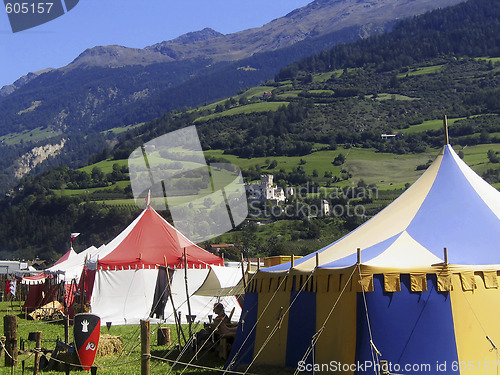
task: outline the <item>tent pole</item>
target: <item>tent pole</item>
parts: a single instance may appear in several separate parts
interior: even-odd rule
[[[184,333],[182,330],[181,324],[178,318],[177,311],[174,303],[172,294],[171,281],[169,272],[168,267],[166,267],[167,277],[169,288],[169,296],[174,314],[174,318],[177,332],[177,336],[179,343],[180,348],[181,346],[181,333],[185,343],[187,342],[185,336],[184,338]]]
[[[188,321],[189,333],[189,337],[191,337],[192,333],[192,316],[188,287],[188,271],[187,266],[188,268],[187,257],[187,252],[185,247],[184,249],[184,259],[185,279],[186,294],[187,300],[188,312],[189,316]]]
[[[84,276],[82,281],[81,298],[81,312],[84,313],[85,295],[85,281],[86,273],[84,269],[83,276]]]
[[[247,281],[245,277],[244,261],[243,254],[241,254],[241,261],[242,273],[244,289],[246,292],[247,288]]]
[[[312,358],[312,375],[315,375],[315,342],[313,337],[312,346],[312,352],[311,350]]]
[[[448,126],[447,121],[447,117],[445,114],[443,118],[444,133],[445,141],[445,145],[448,145],[449,143]]]

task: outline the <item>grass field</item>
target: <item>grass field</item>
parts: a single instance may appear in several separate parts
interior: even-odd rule
[[[438,73],[444,66],[444,64],[440,64],[440,65],[429,66],[420,68],[416,68],[412,69],[405,73],[398,74],[398,78],[402,78],[406,76],[414,76],[428,74]]]
[[[118,181],[109,186],[105,187],[94,188],[82,189],[67,189],[55,190],[55,193],[60,196],[75,196],[85,194],[91,194],[95,192],[101,191],[103,190],[112,189],[116,187],[124,188],[129,186],[130,185],[130,181],[126,180],[128,181]]]
[[[419,154],[398,155],[383,153],[376,153],[372,150],[364,149],[352,149],[351,153],[346,156],[346,169],[354,176],[350,179],[354,181],[362,179],[368,184],[375,184],[380,188],[391,188],[401,187],[408,183],[413,183],[424,171],[416,171],[416,165],[425,164],[429,159],[433,160],[438,153],[438,150],[432,150],[427,153]]]
[[[18,112],[17,111],[17,115],[21,115],[25,113],[33,111],[43,103],[40,101],[34,101],[31,106],[25,109]]]
[[[139,127],[145,124],[144,122],[141,123],[133,125],[129,125],[125,126],[112,128],[105,131],[102,133],[106,133],[110,132],[117,135],[125,132],[129,130],[134,128]]]
[[[339,69],[341,70],[330,71],[330,72],[314,74],[313,77],[313,82],[325,82],[332,78],[334,75],[337,77],[341,75],[343,71],[343,70]]]
[[[276,87],[270,86],[257,86],[253,87],[242,93],[232,97],[237,101],[243,97],[250,99],[257,96],[262,96],[266,92],[272,91]],[[195,111],[213,110],[219,105],[224,105],[227,100],[228,99],[224,99],[201,107]]]
[[[285,100],[294,98],[298,98],[298,95],[303,91],[299,90],[288,90],[290,91],[285,91],[284,93],[276,95],[276,99],[277,98],[281,100]]]
[[[33,341],[27,341],[29,332],[42,331],[42,348],[53,350],[57,340],[64,340],[64,326],[61,321],[57,322],[51,322],[27,320],[20,307],[20,302],[0,302],[0,330],[4,333],[3,322],[3,315],[16,315],[18,328],[18,348],[24,347],[25,351],[18,356],[18,364],[12,372],[10,367],[4,367],[4,358],[0,362],[0,375],[33,373],[34,357],[32,350],[35,346]],[[139,325],[113,326],[109,329],[104,325],[101,329],[101,334],[107,334],[120,337],[123,343],[123,353],[111,355],[104,357],[97,357],[95,363],[98,367],[98,373],[128,375],[136,375],[141,373],[140,329]],[[174,360],[179,357],[179,351],[174,345],[178,343],[175,326],[171,326],[172,346],[158,346],[156,335],[159,325],[151,323],[151,354],[156,357]],[[151,374],[165,374],[171,371],[172,374],[190,373],[216,373],[205,370],[193,368],[186,368],[182,365],[178,365],[172,368],[169,362],[151,359]],[[205,351],[200,352],[197,360],[193,360],[193,364],[221,369],[225,361],[219,358],[214,351]],[[190,350],[178,360],[188,362],[192,359],[194,351]],[[43,371],[40,373],[53,375],[65,373],[63,368],[58,371]],[[188,327],[184,324],[183,329],[188,338]],[[72,341],[72,327],[70,327],[70,341]],[[192,330],[197,330],[201,328],[199,325]],[[76,373],[76,369],[70,373]]]
[[[27,130],[21,133],[11,133],[0,137],[0,143],[4,143],[8,145],[18,144],[22,142],[33,142],[52,137],[58,135],[59,133],[53,130],[48,127],[45,128],[41,127],[36,128],[30,131]]]
[[[414,98],[403,95],[397,94],[381,93],[377,95],[376,100],[380,101],[387,100],[392,100],[409,101],[420,100],[420,98]],[[369,96],[373,98],[373,95]]]
[[[217,113],[197,118],[194,123],[201,122],[220,117],[237,115],[238,114],[245,114],[263,112],[272,111],[276,111],[280,106],[289,104],[287,102],[262,102],[258,103],[254,103],[246,105],[233,108]]]
[[[437,119],[435,120],[431,120],[425,121],[421,124],[413,125],[408,128],[395,130],[395,132],[400,132],[406,134],[410,134],[428,131],[429,130],[438,130],[443,128],[443,119]],[[456,121],[464,119],[465,118],[448,118],[447,121],[449,127],[453,126]]]
[[[381,188],[395,188],[408,182],[412,183],[419,177],[422,171],[417,172],[415,169],[417,165],[424,164],[430,159],[434,159],[439,150],[432,150],[427,153],[419,154],[396,155],[387,153],[378,153],[371,149],[350,148],[352,149],[338,149],[334,151],[320,151],[301,157],[267,157],[247,159],[224,154],[219,150],[206,151],[209,154],[222,157],[244,169],[252,166],[259,165],[264,173],[269,173],[283,169],[288,172],[300,165],[302,159],[306,162],[302,165],[307,175],[312,175],[313,171],[317,170],[319,176],[323,176],[325,171],[330,171],[335,176],[340,174],[341,167],[332,165],[332,161],[341,153],[346,156],[345,168],[353,175],[350,182],[344,182],[337,185],[355,184],[361,179],[370,184],[374,183]],[[266,160],[275,160],[279,163],[275,169],[267,169]]]
[[[80,168],[80,170],[90,173],[94,167],[98,167],[102,172],[106,174],[112,172],[113,170],[113,165],[117,163],[120,167],[124,166],[128,166],[128,160],[123,159],[121,160],[113,160],[107,159],[109,160],[104,160],[94,164]]]
[[[500,144],[486,144],[482,145],[479,145],[468,147],[461,148],[464,154],[464,161],[476,171],[480,175],[490,168],[495,168],[495,164],[490,163],[487,157],[488,150],[492,150],[496,152],[500,152]]]
[[[421,124],[413,125],[407,128],[395,130],[394,132],[400,132],[404,134],[411,134],[428,131],[429,130],[439,130],[443,128],[443,119],[436,119],[434,120],[430,120],[422,122]],[[466,119],[466,117],[462,117],[458,118],[448,118],[447,121],[448,126],[451,128],[455,122]],[[483,114],[485,115],[472,116],[470,117],[489,116],[491,114]],[[490,136],[495,136],[497,133],[491,133]]]

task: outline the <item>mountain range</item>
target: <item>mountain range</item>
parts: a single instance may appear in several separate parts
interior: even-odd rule
[[[330,48],[340,43],[345,43],[390,30],[396,21],[435,9],[453,5],[463,0],[317,0],[263,26],[226,35],[208,28],[190,33],[140,49],[117,46],[98,46],[85,50],[67,66],[29,74],[0,90],[0,147],[7,147],[0,169],[4,174],[0,181],[0,190],[4,191],[16,181],[20,164],[33,149],[61,143],[62,139],[106,131],[112,128],[136,124],[156,118],[169,111],[198,105],[231,95],[240,90],[271,78],[284,66],[299,59]],[[46,157],[54,159],[52,165],[63,162],[71,165],[85,164],[88,153],[80,149],[93,150],[86,138],[76,143],[82,146],[69,149],[70,142],[65,142],[65,147]],[[48,163],[38,160],[38,170]],[[22,165],[25,174],[33,169]],[[80,155],[67,156],[72,151]]]

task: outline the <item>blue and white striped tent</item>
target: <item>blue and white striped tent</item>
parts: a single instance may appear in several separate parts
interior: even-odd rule
[[[382,360],[388,361],[393,373],[416,374],[432,374],[453,373],[482,374],[486,368],[496,373],[500,358],[494,342],[500,344],[500,291],[498,287],[498,271],[500,267],[500,193],[481,178],[460,159],[450,145],[446,145],[431,166],[407,191],[377,215],[346,236],[320,250],[294,262],[260,270],[248,287],[237,337],[227,367],[232,368],[257,364],[264,364],[293,367],[306,371],[314,368],[316,372],[372,374]]]

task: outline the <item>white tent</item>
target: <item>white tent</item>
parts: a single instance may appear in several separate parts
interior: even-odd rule
[[[98,258],[92,277],[85,281],[87,285],[92,285],[91,307],[92,312],[100,316],[102,324],[109,322],[115,325],[126,324],[136,324],[142,319],[148,318],[156,302],[154,297],[160,266],[167,267],[174,270],[170,281],[172,300],[168,300],[162,312],[163,318],[167,323],[174,323],[173,307],[181,313],[184,323],[189,311],[186,293],[190,295],[189,301],[192,315],[196,315],[195,321],[208,321],[208,315],[212,314],[213,305],[220,300],[229,312],[235,306],[234,320],[239,318],[241,309],[235,297],[227,297],[217,298],[191,295],[201,286],[209,271],[209,265],[223,265],[223,260],[192,243],[165,220],[149,205],[129,226],[97,254]],[[188,293],[186,292],[185,273],[184,264],[187,264]],[[184,251],[188,255],[184,260]]]
[[[61,263],[57,263],[45,270],[46,273],[57,273],[59,281],[70,282],[74,280],[78,283],[84,267],[87,260],[91,258],[95,254],[99,251],[95,246],[91,246],[80,253],[76,253]]]

